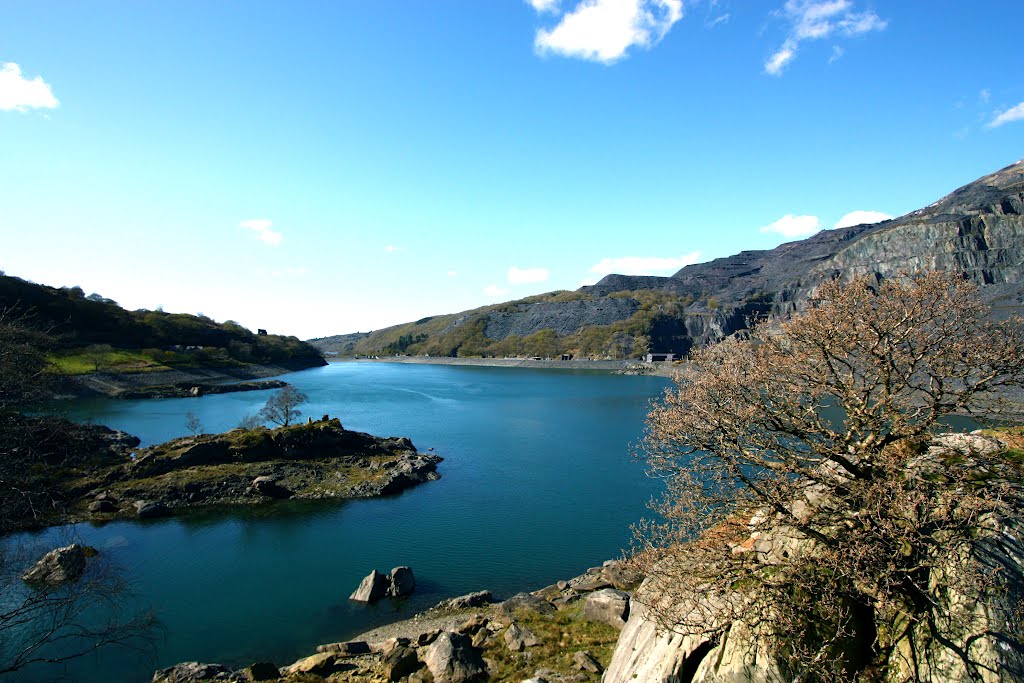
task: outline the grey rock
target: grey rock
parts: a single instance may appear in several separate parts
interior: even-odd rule
[[[404,646],[399,646],[394,648],[382,658],[381,667],[382,672],[388,681],[398,681],[424,666],[419,660],[415,650]]]
[[[100,513],[108,513],[115,512],[117,509],[116,505],[110,499],[104,499],[100,500],[95,500],[88,505],[89,512]]]
[[[275,477],[269,476],[261,476],[255,478],[252,482],[252,488],[261,495],[272,498],[285,499],[293,496],[292,492],[281,484]]]
[[[543,643],[536,635],[526,628],[513,621],[506,630],[503,637],[505,643],[509,650],[516,652],[522,652],[525,648],[538,646]]]
[[[479,591],[449,599],[439,604],[437,608],[451,610],[485,606],[493,602],[493,597],[490,591]]]
[[[487,679],[487,672],[479,650],[473,647],[469,638],[462,634],[443,632],[428,648],[424,657],[424,661],[436,683],[465,683]]]
[[[169,508],[163,503],[159,501],[142,500],[134,501],[134,507],[136,512],[136,516],[141,519],[147,519],[156,518],[168,515],[170,512]]]
[[[333,673],[337,667],[339,655],[334,653],[319,653],[298,660],[283,670],[284,674],[292,676],[300,674],[312,674],[325,677]]]
[[[243,675],[221,664],[210,664],[195,662],[183,662],[167,668],[156,671],[153,676],[152,683],[200,683],[210,681],[226,681],[237,682],[244,681]]]
[[[242,670],[241,672],[245,680],[254,682],[265,681],[276,681],[280,676],[280,672],[277,666],[270,662],[256,662]]]
[[[85,570],[87,557],[91,555],[95,555],[97,551],[93,548],[75,543],[68,546],[57,548],[48,552],[20,577],[26,582],[32,584],[42,584],[50,586],[56,586],[79,579]]]
[[[592,654],[587,651],[577,651],[573,656],[574,665],[581,671],[586,671],[597,674],[603,673],[604,668]]]
[[[366,654],[371,651],[369,644],[364,641],[346,641],[319,645],[316,649],[317,653],[334,653],[340,656],[350,656]]]
[[[358,587],[349,597],[350,600],[362,602],[373,602],[380,599],[386,595],[389,587],[389,583],[388,578],[375,569],[361,581]]]
[[[520,593],[500,603],[500,610],[510,614],[517,610],[525,610],[547,615],[553,614],[557,609],[544,599],[530,593]]]
[[[406,566],[400,566],[392,569],[388,577],[389,585],[387,591],[387,595],[393,597],[401,597],[410,595],[414,592],[416,584],[415,578],[412,569]]]
[[[589,595],[585,601],[583,613],[586,618],[595,621],[601,621],[619,629],[623,628],[629,616],[630,598],[627,593],[615,589],[605,588]]]

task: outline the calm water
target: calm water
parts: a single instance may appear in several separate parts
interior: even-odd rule
[[[149,681],[154,668],[189,659],[243,665],[265,658],[282,665],[314,650],[316,644],[345,639],[374,626],[408,616],[448,597],[486,588],[502,597],[567,578],[618,554],[629,543],[629,525],[641,517],[657,486],[629,456],[629,446],[639,438],[648,404],[668,383],[665,379],[567,371],[365,363],[341,363],[284,377],[310,396],[303,414],[339,416],[346,427],[383,436],[408,435],[420,450],[433,449],[445,458],[439,469],[443,478],[389,498],[333,504],[291,504],[266,512],[208,514],[151,522],[76,526],[72,531],[129,574],[141,605],[151,606],[165,627],[156,660],[122,652],[108,652],[75,665],[65,675],[76,681]],[[260,408],[270,392],[249,392],[199,398],[139,401],[80,401],[67,408],[73,419],[90,420],[134,433],[147,445],[185,434],[185,413],[195,411],[208,432],[227,430]],[[384,572],[401,563],[413,567],[418,583],[416,595],[401,603],[385,601],[369,607],[348,603],[347,596],[373,567]],[[70,530],[51,530],[33,539],[47,543]]]

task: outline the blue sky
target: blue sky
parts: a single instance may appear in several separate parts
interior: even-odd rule
[[[595,281],[607,272],[670,274],[686,263],[767,247],[857,218],[868,221],[906,213],[1024,156],[1024,52],[1019,39],[1024,3],[1014,0],[867,3],[860,0],[341,0],[310,2],[89,1],[3,0],[0,17],[0,270],[50,285],[77,285],[132,307],[191,312],[305,338],[368,329]]]

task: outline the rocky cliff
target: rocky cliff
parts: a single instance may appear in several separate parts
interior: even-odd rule
[[[669,277],[609,275],[596,284],[573,292],[557,292],[448,316],[437,316],[375,332],[312,340],[319,349],[345,354],[515,355],[552,356],[563,353],[594,357],[630,357],[647,351],[683,353],[744,328],[750,319],[799,307],[813,288],[827,278],[871,274],[882,277],[933,270],[958,272],[985,287],[986,295],[998,312],[1012,312],[1024,309],[1024,162],[1019,162],[957,190],[929,206],[893,220],[826,231],[770,250],[748,251],[684,268]]]

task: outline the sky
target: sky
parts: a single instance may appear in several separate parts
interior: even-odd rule
[[[862,0],[491,0],[103,1],[3,0],[0,4],[0,271],[51,286],[78,286],[136,308],[195,313],[304,338],[360,331],[595,282],[607,273],[670,275],[684,265],[803,238],[819,230],[902,215],[1024,157],[1024,51],[1019,36],[1024,7],[1020,0],[866,2]]]

